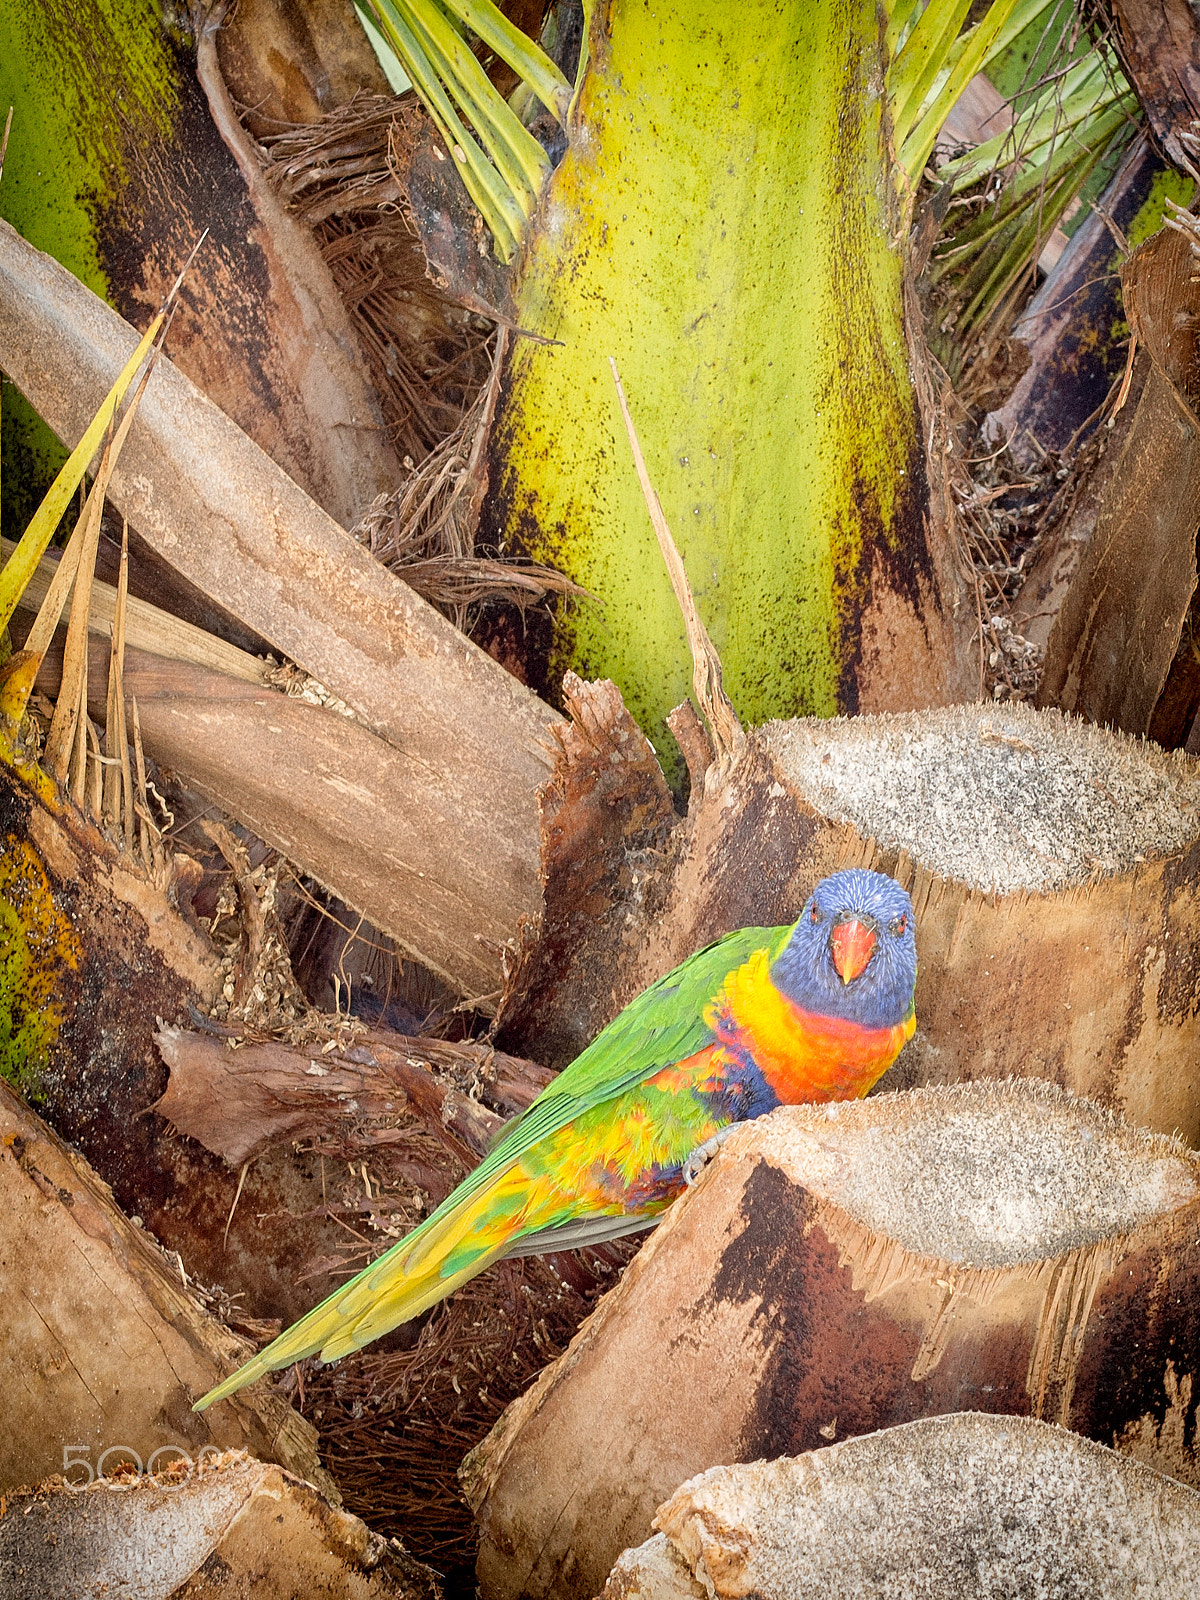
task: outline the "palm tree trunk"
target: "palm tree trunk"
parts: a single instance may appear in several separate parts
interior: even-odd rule
[[[904,325],[904,243],[889,151],[881,15],[869,0],[730,6],[722,0],[670,6],[623,0],[593,13],[589,64],[572,114],[569,149],[548,184],[516,273],[519,324],[555,343],[516,340],[496,428],[491,531],[562,567],[604,602],[583,604],[558,624],[550,670],[614,677],[644,729],[661,743],[664,713],[687,695],[691,665],[680,616],[658,554],[621,427],[606,358],[617,358],[651,471],[738,711],[746,721],[934,703],[961,695],[942,559],[929,530],[924,451]]]

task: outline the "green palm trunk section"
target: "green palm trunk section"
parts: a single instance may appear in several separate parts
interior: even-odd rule
[[[36,1098],[64,1024],[81,959],[80,941],[68,917],[57,903],[41,859],[29,841],[10,833],[0,843],[0,1074],[29,1098]]]
[[[104,259],[111,211],[140,164],[169,149],[179,105],[182,67],[164,27],[161,7],[147,0],[0,0],[0,126],[10,104],[15,109],[0,191],[0,215],[36,247],[50,254],[102,297],[113,301]],[[15,388],[3,385],[4,535],[17,540],[64,460],[66,452]]]
[[[873,555],[892,562],[908,537],[899,526],[924,487],[902,317],[902,270],[884,127],[882,17],[870,0],[616,2],[607,52],[593,51],[568,152],[548,184],[519,268],[518,321],[559,345],[516,339],[494,440],[498,514],[506,537],[565,570],[604,604],[583,603],[558,622],[550,670],[614,677],[649,737],[664,742],[663,715],[690,692],[691,665],[682,622],[660,559],[622,428],[606,358],[616,358],[649,466],[737,710],[745,720],[855,710],[858,625]]]

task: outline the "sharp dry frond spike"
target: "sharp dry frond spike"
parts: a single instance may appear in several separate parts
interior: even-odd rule
[[[75,569],[57,588],[53,582],[26,642],[26,651],[37,651],[39,663],[55,631],[71,577],[75,580],[63,674],[63,688],[68,684],[68,662],[72,674],[82,669],[86,677],[88,615],[104,500],[107,488],[162,346],[161,338],[152,344],[144,371],[114,433],[110,423],[100,464],[67,550],[80,539],[74,557]],[[69,712],[64,714],[61,724],[57,707],[47,739],[44,766],[53,774],[58,766],[65,775],[63,752],[69,748]],[[25,542],[23,538],[13,558],[15,562]],[[163,305],[171,307],[174,288]],[[165,321],[158,331],[165,337]],[[68,695],[67,706],[75,702]],[[60,706],[64,699],[60,689]]]
[[[157,831],[150,818],[145,762],[136,697],[130,695],[130,707],[137,786],[135,797],[135,807],[139,821],[139,845],[144,867],[148,873],[153,874],[159,865],[159,849],[156,836]]]
[[[85,747],[89,782],[85,787],[89,809],[98,824],[102,820],[103,784],[105,765],[96,728],[84,709],[82,716],[86,743]]]
[[[684,620],[693,661],[693,688],[701,710],[709,724],[718,761],[736,759],[744,745],[745,735],[732,704],[723,690],[721,663],[717,652],[698,614],[683,563],[649,476],[614,359],[610,356],[609,361],[638,477],[663,558]]]
[[[123,681],[128,585],[128,522],[123,519],[122,547],[119,572],[114,629],[113,665],[116,678],[115,706],[116,718],[116,736],[121,768],[122,804],[120,810],[126,851],[132,856],[134,849],[134,801],[128,739]]]
[[[116,710],[117,674],[115,667],[116,637],[114,628],[110,634],[111,643],[106,702],[104,753],[105,757],[100,818],[103,829],[111,838],[119,827],[120,806],[120,772],[116,746],[117,715]]]

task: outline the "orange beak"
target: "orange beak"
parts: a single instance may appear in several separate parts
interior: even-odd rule
[[[855,919],[837,924],[832,930],[831,939],[834,965],[844,984],[848,984],[866,968],[874,952],[876,937],[874,931]]]

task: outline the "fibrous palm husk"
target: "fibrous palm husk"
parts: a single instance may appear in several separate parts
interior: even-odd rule
[[[477,1530],[458,1483],[458,1464],[485,1436],[503,1412],[567,1346],[573,1334],[639,1247],[637,1238],[574,1253],[501,1262],[438,1307],[418,1331],[362,1350],[307,1379],[305,1412],[320,1429],[323,1456],[348,1506],[381,1532],[396,1534],[418,1558],[432,1563],[466,1592],[472,1592]]]
[[[355,527],[356,538],[464,629],[481,601],[505,601],[522,609],[552,594],[579,594],[578,586],[541,564],[475,551],[475,534],[486,481],[483,460],[505,348],[505,333],[457,304],[432,282],[397,163],[397,142],[406,147],[418,140],[421,114],[412,98],[360,95],[319,122],[269,138],[267,174],[295,215],[311,227],[354,321],[405,466],[400,486],[381,494]]]
[[[356,526],[354,533],[380,559],[466,631],[481,602],[501,600],[524,610],[551,595],[580,596],[586,593],[563,575],[542,564],[514,558],[501,559],[476,553],[475,538],[481,505],[488,486],[484,460],[508,336],[501,329],[489,381],[454,430],[435,447],[419,466],[406,465],[406,480],[395,490],[380,496]]]
[[[403,128],[420,114],[412,97],[359,94],[318,122],[293,128],[266,139],[266,176],[295,217],[310,227],[353,321],[399,453],[417,462],[454,430],[487,380],[492,332],[486,321],[454,304],[429,280],[421,244],[403,209],[400,187],[388,159],[395,126]]]

